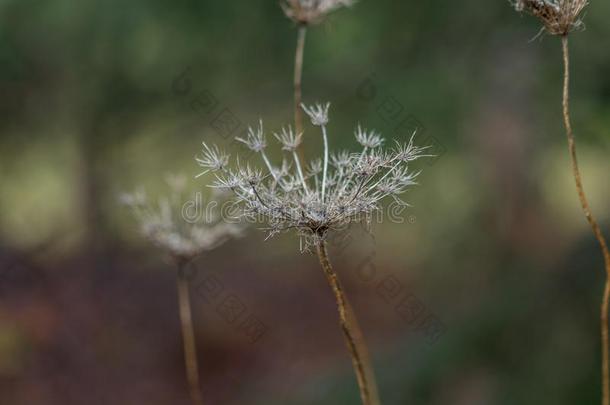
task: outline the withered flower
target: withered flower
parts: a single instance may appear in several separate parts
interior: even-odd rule
[[[566,35],[573,30],[582,29],[584,25],[580,17],[583,10],[588,5],[588,0],[511,0],[517,11],[522,12],[526,12],[540,19],[546,31],[553,35]]]
[[[303,25],[309,25],[319,23],[331,12],[342,7],[350,6],[356,1],[352,0],[285,0],[280,3],[287,17],[291,19],[298,24]]]

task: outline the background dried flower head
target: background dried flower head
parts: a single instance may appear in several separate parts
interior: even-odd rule
[[[141,188],[132,193],[121,195],[121,201],[131,208],[140,227],[141,233],[155,245],[162,249],[174,259],[185,261],[191,260],[204,252],[215,248],[231,238],[241,236],[243,228],[239,225],[226,223],[221,220],[220,216],[212,216],[213,212],[206,211],[206,215],[194,221],[187,221],[183,215],[183,207],[186,201],[185,194],[186,180],[185,176],[167,176],[166,180],[171,191],[168,195],[157,198],[155,203],[151,201],[145,191]],[[213,197],[220,200],[223,197],[219,194]]]
[[[553,35],[565,35],[574,30],[583,28],[584,24],[580,18],[581,13],[588,3],[588,0],[511,0],[518,12],[526,12],[539,18],[547,32]]]
[[[356,0],[285,0],[280,3],[287,17],[288,17],[298,24],[307,25],[315,24],[320,22],[331,12],[342,7],[347,7],[354,4]]]

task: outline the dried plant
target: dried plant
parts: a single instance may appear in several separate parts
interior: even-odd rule
[[[242,231],[241,227],[223,222],[218,218],[212,217],[213,212],[205,211],[207,218],[199,218],[195,221],[187,221],[183,215],[184,202],[183,197],[186,181],[182,176],[170,176],[167,180],[171,190],[170,196],[160,198],[156,204],[150,202],[145,192],[141,189],[135,192],[121,196],[122,202],[131,208],[140,226],[141,233],[156,246],[163,250],[170,257],[177,269],[177,286],[185,361],[185,368],[191,397],[194,405],[202,405],[203,401],[199,383],[199,371],[191,309],[189,290],[185,267],[192,260],[206,251],[213,249],[233,237],[240,236]]]
[[[588,0],[512,0],[517,11],[522,12],[526,12],[540,19],[546,31],[553,35],[565,35],[574,30],[584,28],[580,15],[584,8],[588,4]]]
[[[289,18],[299,25],[310,25],[319,23],[330,13],[340,8],[350,6],[354,4],[356,0],[285,0],[280,3],[287,17]]]
[[[571,167],[579,199],[584,213],[600,246],[604,258],[606,278],[601,308],[602,382],[602,405],[610,405],[610,389],[609,336],[608,315],[610,295],[610,254],[605,237],[591,211],[583,186],[577,158],[575,139],[571,123],[569,105],[569,89],[570,77],[568,36],[570,32],[583,27],[580,15],[588,2],[584,0],[519,0],[514,3],[518,11],[527,11],[540,19],[548,33],[561,36],[564,71],[562,107],[564,124],[568,141],[569,154],[571,161]]]
[[[418,173],[410,170],[409,164],[422,157],[425,149],[414,145],[412,135],[408,142],[395,144],[392,148],[383,148],[384,140],[379,134],[358,127],[354,136],[363,149],[356,153],[342,152],[330,154],[327,131],[329,104],[308,107],[302,106],[314,125],[321,129],[324,147],[322,158],[312,160],[307,167],[302,167],[296,149],[302,140],[300,134],[295,134],[289,126],[274,135],[281,145],[284,152],[282,162],[276,166],[272,164],[266,153],[267,143],[262,123],[256,129],[250,128],[245,139],[238,139],[250,149],[260,155],[264,170],[246,162],[241,162],[237,157],[235,167],[229,167],[229,155],[204,143],[203,151],[197,161],[205,169],[203,173],[212,172],[216,175],[211,187],[232,190],[235,196],[235,203],[243,208],[242,215],[249,220],[264,220],[269,237],[293,229],[301,237],[301,250],[315,250],[337,301],[341,327],[349,349],[359,385],[361,397],[364,404],[378,403],[375,385],[365,347],[359,343],[357,325],[338,278],[329,261],[326,243],[329,232],[343,228],[351,222],[370,219],[373,212],[381,208],[382,200],[389,198],[400,204],[407,205],[399,196],[415,183]]]
[[[269,237],[286,230],[296,230],[301,237],[303,250],[316,247],[329,231],[345,227],[348,223],[368,218],[379,208],[382,200],[388,197],[401,204],[406,205],[399,197],[409,186],[414,185],[418,173],[410,170],[409,163],[423,156],[424,149],[414,145],[413,137],[405,144],[398,143],[391,149],[381,148],[385,140],[376,133],[358,127],[354,135],[362,147],[361,152],[351,153],[344,151],[333,154],[329,153],[327,130],[329,104],[303,107],[314,125],[320,127],[324,145],[323,158],[311,160],[307,167],[302,167],[295,151],[300,142],[300,137],[289,127],[274,135],[285,151],[281,165],[274,166],[265,152],[267,145],[262,123],[256,129],[250,128],[246,139],[237,138],[253,151],[259,153],[265,166],[264,170],[238,160],[235,168],[229,168],[229,156],[215,147],[211,147],[204,143],[204,149],[197,161],[205,169],[204,173],[212,171],[216,174],[212,187],[233,190],[237,202],[244,207],[244,215],[252,219],[264,218],[268,224]]]
[[[293,87],[294,87],[294,122],[296,133],[300,135],[303,131],[303,124],[302,113],[300,107],[302,103],[302,80],[304,49],[307,30],[308,26],[319,23],[331,12],[343,7],[348,7],[354,4],[356,0],[283,0],[280,4],[284,11],[285,15],[296,23],[298,27],[297,41],[295,55]]]
[[[156,246],[163,250],[174,262],[187,263],[203,253],[217,247],[233,237],[240,236],[241,228],[234,224],[229,224],[212,217],[213,211],[207,212],[205,221],[188,222],[183,218],[181,210],[185,202],[175,190],[169,197],[160,198],[155,206],[149,202],[146,194],[142,189],[122,197],[123,203],[129,206],[133,211],[134,215],[139,222],[141,233]]]

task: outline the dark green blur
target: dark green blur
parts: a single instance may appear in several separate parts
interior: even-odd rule
[[[599,308],[604,278],[602,256],[580,210],[572,180],[561,118],[561,50],[558,38],[538,34],[540,27],[533,17],[518,15],[507,1],[418,1],[362,0],[351,9],[338,11],[307,33],[303,83],[304,101],[331,101],[330,141],[333,148],[356,148],[351,131],[358,123],[404,141],[417,126],[416,142],[430,144],[439,157],[418,162],[420,184],[407,193],[406,222],[373,224],[373,237],[356,227],[347,241],[334,241],[330,253],[353,301],[372,353],[383,405],[580,405],[600,403]],[[292,75],[296,30],[275,1],[0,0],[0,265],[0,403],[14,405],[129,404],[189,404],[184,380],[173,268],[137,234],[135,221],[118,201],[117,195],[143,184],[153,194],[162,192],[164,174],[180,172],[189,176],[192,190],[205,190],[209,178],[193,179],[199,170],[193,159],[203,141],[232,147],[230,139],[262,117],[270,132],[292,122]],[[267,332],[253,344],[238,326],[222,318],[215,303],[193,293],[204,392],[212,404],[358,404],[358,391],[338,327],[333,300],[314,256],[300,253],[298,238],[291,233],[264,242],[264,232],[251,228],[243,239],[226,244],[197,261],[194,289],[211,274],[221,280],[227,293],[237,296],[249,313],[265,324]],[[585,186],[595,215],[610,235],[610,42],[610,2],[592,1],[585,14],[586,30],[571,34],[573,119]],[[320,153],[321,139],[316,129],[306,124],[305,151],[309,157]],[[419,305],[413,320],[405,321],[399,305],[406,298]],[[432,339],[422,321],[436,320],[444,332]],[[230,117],[233,130],[219,129],[221,117]],[[388,297],[392,284],[399,292]]]

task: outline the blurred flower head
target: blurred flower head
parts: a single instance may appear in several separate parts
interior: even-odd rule
[[[156,246],[164,250],[174,259],[184,261],[190,260],[209,250],[216,248],[231,238],[240,236],[243,228],[236,224],[230,224],[223,221],[211,211],[206,208],[204,214],[194,220],[186,219],[184,211],[186,200],[184,199],[186,180],[185,176],[167,176],[166,180],[169,186],[170,194],[157,199],[156,203],[152,203],[143,189],[139,189],[132,193],[127,193],[120,196],[121,202],[131,208],[138,223],[142,234]]]
[[[542,23],[546,31],[553,35],[566,35],[570,32],[577,29],[582,29],[584,25],[580,17],[581,13],[588,3],[588,0],[511,0],[517,11],[522,12],[526,12],[538,18]]]
[[[282,0],[280,3],[287,17],[291,19],[298,24],[305,25],[315,24],[320,22],[331,12],[342,7],[348,7],[355,3],[355,0]]]
[[[303,167],[296,152],[297,137],[290,129],[274,135],[281,145],[283,153],[282,162],[277,165],[272,164],[266,153],[267,144],[262,124],[258,127],[252,140],[241,140],[251,149],[259,153],[264,170],[249,162],[243,162],[237,157],[233,166],[225,165],[221,168],[213,164],[214,158],[206,155],[218,153],[217,149],[204,144],[203,155],[198,161],[205,172],[212,171],[216,175],[211,187],[231,190],[234,194],[236,203],[242,207],[241,214],[249,220],[265,222],[269,237],[287,230],[295,230],[301,236],[302,250],[307,250],[316,243],[324,239],[329,231],[343,228],[351,222],[369,221],[373,212],[381,208],[381,201],[389,198],[402,205],[407,205],[399,196],[415,183],[419,173],[410,170],[409,164],[422,156],[425,149],[414,145],[413,136],[405,143],[396,142],[393,148],[383,148],[383,139],[375,132],[358,127],[354,134],[362,149],[354,154],[344,151],[330,154],[328,148],[327,129],[329,104],[302,107],[310,117],[313,124],[320,127],[325,145],[322,157],[316,158]]]

